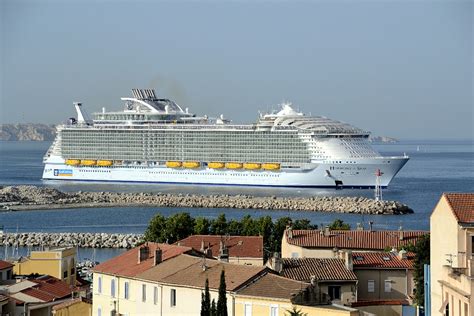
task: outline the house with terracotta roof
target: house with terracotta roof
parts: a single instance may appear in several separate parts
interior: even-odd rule
[[[256,315],[268,315],[272,316],[281,315],[288,315],[287,311],[295,307],[303,313],[307,315],[336,315],[359,316],[359,310],[346,307],[327,304],[321,305],[319,301],[319,297],[318,288],[310,283],[294,280],[270,273],[266,273],[255,281],[248,284],[235,293],[235,315],[243,315],[247,316]],[[308,296],[310,300],[305,299]]]
[[[155,309],[158,304],[158,299],[163,294],[162,289],[156,284],[152,282],[138,281],[138,275],[181,254],[203,255],[189,247],[148,242],[141,246],[129,250],[117,256],[94,267],[93,274],[93,316],[110,315],[112,311],[122,314],[129,313],[130,315],[135,314],[141,311],[146,314],[151,307],[149,303],[153,302]]]
[[[57,247],[43,250],[31,251],[31,254],[27,257],[21,257],[17,260],[13,262],[14,266],[13,271],[15,275],[23,275],[40,274],[49,275],[59,279],[67,283],[72,286],[74,286],[76,281],[76,271],[77,255],[75,247]]]
[[[94,271],[93,315],[109,315],[113,313],[128,315],[200,315],[201,298],[206,280],[208,279],[211,298],[217,301],[221,271],[225,271],[228,315],[261,315],[260,311],[265,310],[265,315],[282,315],[293,306],[305,307],[316,302],[310,283],[291,280],[278,276],[267,276],[271,271],[263,266],[241,265],[228,263],[210,258],[189,247],[174,245],[147,243],[97,266]],[[322,311],[321,315],[354,315],[344,308],[329,307],[331,314]],[[313,311],[320,310],[313,306]]]
[[[355,252],[351,253],[353,270],[358,279],[358,289],[357,287],[358,300],[352,306],[369,313],[384,315],[401,315],[403,307],[411,304],[415,286],[413,274],[414,253],[403,250],[398,251],[394,250],[390,252]]]
[[[193,235],[177,242],[176,245],[191,247],[217,259],[232,263],[251,265],[264,265],[263,238],[262,236],[229,236],[207,235]]]
[[[430,245],[431,251],[430,255],[431,315],[458,315],[465,316],[474,314],[474,213],[474,193],[444,193],[433,210],[430,219]]]
[[[297,281],[311,283],[316,289],[319,302],[328,302],[349,306],[357,300],[357,277],[352,270],[352,267],[345,264],[350,262],[343,259],[335,258],[281,258],[274,256],[269,261],[270,267],[284,277]]]
[[[66,283],[54,277],[46,275],[36,278],[26,279],[14,284],[2,287],[2,291],[9,299],[11,303],[8,307],[7,310],[10,315],[21,315],[26,311],[27,314],[42,315],[47,315],[51,314],[53,306],[71,298],[74,289]]]
[[[314,230],[293,230],[291,227],[285,230],[282,240],[282,258],[333,258],[338,256],[339,251],[365,251],[378,252],[393,248],[399,249],[410,244],[415,244],[419,237],[429,233],[425,231],[410,231],[398,230],[394,231],[384,230],[377,231],[371,230],[331,230],[327,227],[322,229]]]
[[[14,265],[11,263],[6,261],[0,260],[0,283],[10,280],[13,278],[13,273],[12,273]]]

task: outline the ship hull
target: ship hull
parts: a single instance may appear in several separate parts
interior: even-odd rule
[[[371,188],[375,186],[376,178],[375,173],[379,168],[382,173],[379,184],[383,187],[387,187],[393,178],[409,159],[405,157],[385,157],[354,160],[347,164],[341,161],[331,162],[321,162],[316,164],[314,169],[306,170],[298,169],[294,170],[288,169],[283,169],[276,171],[254,170],[247,170],[211,169],[206,167],[198,169],[170,168],[163,166],[144,166],[140,165],[128,166],[97,167],[75,166],[66,165],[63,159],[50,157],[45,163],[43,175],[44,180],[82,181],[128,183],[151,183],[182,184],[217,185],[284,187],[366,188]]]

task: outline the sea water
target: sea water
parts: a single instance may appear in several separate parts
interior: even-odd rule
[[[429,230],[429,216],[443,192],[472,192],[474,188],[474,141],[406,141],[393,144],[373,145],[383,155],[401,155],[406,152],[411,159],[394,179],[388,189],[383,190],[383,198],[387,200],[397,200],[410,206],[416,213],[405,215],[365,215],[293,211],[185,208],[132,207],[84,208],[0,213],[0,223],[7,232],[99,232],[122,233],[143,233],[152,217],[158,213],[166,216],[185,211],[196,217],[216,218],[220,213],[225,213],[228,219],[239,219],[248,214],[257,217],[268,215],[275,219],[286,216],[296,219],[307,218],[314,224],[325,225],[339,218],[355,227],[359,222],[367,226],[368,221],[373,221],[375,229],[414,229]],[[273,195],[278,196],[358,196],[373,197],[373,190],[363,189],[351,190],[284,188],[270,188],[180,185],[118,184],[47,182],[41,181],[42,169],[42,158],[50,144],[49,142],[0,142],[0,185],[16,185],[27,184],[51,186],[64,191],[87,191],[150,192],[204,194],[249,194],[263,196]]]

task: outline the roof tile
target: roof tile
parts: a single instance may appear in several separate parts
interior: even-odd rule
[[[354,272],[346,268],[345,264],[343,259],[331,258],[282,258],[283,268],[280,274],[284,277],[300,281],[309,282],[313,276],[319,281],[339,281],[346,280],[348,281],[357,280],[357,277]]]
[[[268,273],[263,276],[237,292],[238,294],[243,295],[259,297],[263,297],[285,299],[291,300],[292,296],[307,288],[310,284],[309,283],[297,281],[276,275],[271,273]]]
[[[452,210],[458,222],[467,223],[474,223],[474,193],[445,193],[443,194]]]
[[[69,285],[62,281],[58,279],[48,275],[48,276],[41,277],[34,279],[29,279],[38,285],[33,288],[42,292],[47,293],[57,299],[66,297],[71,295],[72,289]],[[25,289],[21,292],[25,293]]]
[[[400,259],[396,254],[389,252],[353,252],[352,255],[353,261],[353,265],[354,269],[367,267],[368,268],[408,269],[413,269],[414,253],[407,253],[407,259]]]
[[[209,280],[209,289],[219,289],[219,284],[221,271],[225,270],[226,285],[228,291],[233,291],[240,287],[253,278],[267,271],[267,268],[260,266],[251,266],[226,263],[212,259],[206,259],[185,254],[165,261],[142,273],[136,275],[137,278],[152,281],[185,286],[200,287],[204,287],[206,278]]]
[[[421,236],[430,233],[427,231],[380,231],[356,230],[343,230],[331,231],[327,237],[321,230],[292,230],[292,238],[288,238],[288,229],[285,233],[285,237],[288,243],[297,246],[309,248],[332,248],[336,247],[340,249],[369,250],[377,250],[382,251],[388,247],[400,248],[402,246],[409,244],[415,244]],[[403,238],[399,238],[401,234]]]
[[[202,246],[206,248],[211,248],[212,256],[217,257],[220,250],[220,243],[222,240],[229,252],[229,257],[248,258],[257,258],[262,259],[263,264],[263,237],[259,236],[230,236],[208,235],[192,235],[175,243],[184,246],[191,247],[196,250],[203,251]]]
[[[13,267],[14,265],[11,263],[6,261],[0,260],[0,270],[1,270]]]
[[[127,276],[131,277],[139,274],[153,267],[155,250],[159,248],[162,250],[162,261],[168,260],[184,253],[192,253],[194,250],[190,247],[148,242],[144,245],[132,249],[96,266],[93,271],[96,272],[105,273],[115,275]],[[144,246],[149,246],[149,253],[148,257],[140,262],[138,262],[138,257],[139,249]]]

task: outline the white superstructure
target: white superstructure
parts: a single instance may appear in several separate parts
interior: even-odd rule
[[[383,157],[373,149],[368,141],[369,133],[345,123],[318,116],[307,116],[294,110],[289,103],[283,104],[280,111],[260,116],[256,124],[246,125],[233,124],[222,116],[218,118],[198,117],[169,99],[158,98],[153,90],[132,89],[134,97],[121,99],[126,103],[123,111],[94,113],[93,121],[84,120],[80,103],[75,103],[78,119],[70,119],[68,123],[58,126],[56,138],[44,158],[45,165],[43,179],[88,181],[209,184],[302,187],[375,187],[376,170],[381,170],[380,185],[385,188],[407,161],[408,157]]]

